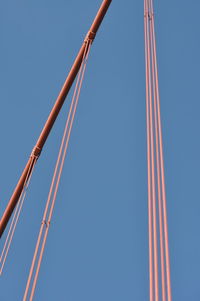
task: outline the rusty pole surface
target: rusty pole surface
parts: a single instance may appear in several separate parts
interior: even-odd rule
[[[27,172],[31,171],[32,159],[34,157],[38,158],[47,139],[56,119],[72,85],[80,68],[83,57],[84,52],[87,44],[85,43],[88,39],[93,40],[106,13],[112,0],[104,0],[89,30],[77,56],[71,69],[63,86],[51,111],[42,131],[40,135],[28,161],[12,195],[10,199],[2,217],[0,221],[0,237],[1,237],[12,214],[18,201],[24,186],[29,177]]]

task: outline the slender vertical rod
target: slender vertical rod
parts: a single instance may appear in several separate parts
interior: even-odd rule
[[[31,162],[32,162],[31,158],[34,156],[39,157],[43,147],[48,137],[56,119],[72,85],[80,68],[84,53],[85,49],[89,45],[85,42],[89,40],[94,40],[96,34],[107,11],[112,0],[103,0],[102,4],[86,37],[75,60],[73,65],[63,86],[59,94],[54,106],[51,111],[49,116],[41,133],[34,148],[22,174],[10,199],[2,217],[0,221],[0,237],[1,237],[11,216],[16,205],[18,201],[24,186],[24,184],[30,169],[32,170]]]
[[[149,293],[150,301],[154,301],[153,279],[153,233],[152,224],[153,226],[152,217],[152,209],[151,188],[151,174],[150,153],[150,128],[149,107],[149,71],[148,73],[149,67],[149,61],[147,58],[147,41],[148,43],[147,34],[147,24],[148,12],[146,0],[144,2],[144,26],[145,48],[145,57],[146,85],[146,117],[147,139],[147,162],[148,184],[148,225],[149,247]]]
[[[153,33],[154,52],[155,62],[155,70],[156,80],[157,98],[156,105],[157,103],[158,124],[159,144],[160,151],[161,173],[162,192],[163,208],[164,229],[165,250],[166,258],[166,267],[167,281],[167,285],[168,301],[172,301],[171,280],[170,266],[169,245],[168,231],[167,210],[166,190],[165,183],[164,162],[163,147],[162,130],[161,121],[160,102],[160,98],[158,80],[158,69],[156,57],[156,44],[155,33],[154,22],[152,23],[153,27],[152,31]]]
[[[149,103],[149,122],[150,144],[150,157],[151,179],[151,192],[152,206],[153,236],[153,251],[154,273],[154,283],[155,301],[158,301],[159,297],[159,293],[158,272],[158,252],[157,231],[157,224],[156,203],[156,196],[155,175],[155,160],[154,156],[155,152],[154,141],[154,129],[153,110],[153,106],[152,73],[152,64],[150,55],[151,55],[150,35],[150,31],[149,16],[147,18],[147,55],[148,65],[149,95],[149,99],[147,100]],[[149,8],[148,6],[148,10],[149,12]]]

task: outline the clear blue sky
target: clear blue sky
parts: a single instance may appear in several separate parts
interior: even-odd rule
[[[143,0],[114,1],[93,44],[66,161],[35,296],[37,301],[148,301],[148,243],[147,220],[147,195],[144,50],[143,25]],[[61,0],[1,0],[0,5],[0,97],[1,101],[0,132],[1,145],[0,170],[1,185],[0,194],[2,213],[28,157],[34,145],[86,33],[102,0],[67,1]],[[163,130],[167,193],[173,301],[200,301],[199,271],[200,267],[200,203],[199,198],[200,164],[199,113],[200,109],[199,92],[199,55],[200,51],[199,18],[200,5],[199,0],[155,1],[155,13]],[[66,103],[38,162],[4,272],[0,280],[0,301],[14,301],[22,299],[52,175],[68,107]]]

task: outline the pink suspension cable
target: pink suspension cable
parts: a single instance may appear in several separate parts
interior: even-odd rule
[[[162,301],[166,301],[166,289],[165,285],[166,281],[165,272],[165,257],[164,248],[163,227],[163,217],[162,210],[161,189],[161,177],[160,164],[161,166],[159,155],[160,150],[159,149],[158,125],[157,108],[157,90],[155,76],[155,58],[153,48],[153,43],[152,26],[152,22],[150,22],[151,47],[152,51],[151,50],[152,62],[152,75],[153,83],[154,103],[154,115],[155,131],[156,151],[156,155],[157,185],[158,206],[159,225],[160,243],[160,251],[161,271],[162,295]],[[153,16],[152,11],[151,14]]]
[[[152,223],[152,212],[151,191],[151,179],[150,150],[150,135],[149,114],[149,71],[148,73],[149,67],[149,62],[147,56],[147,20],[148,16],[147,11],[147,5],[146,0],[144,2],[144,24],[145,46],[145,54],[146,76],[146,113],[147,135],[147,161],[148,183],[148,220],[149,242],[149,287],[150,301],[154,301],[153,279],[153,242]]]
[[[145,43],[146,73],[146,100],[147,136],[147,156],[148,178],[148,212],[149,220],[149,260],[150,282],[150,301],[159,301],[159,289],[160,283],[158,270],[161,270],[161,281],[162,301],[172,301],[171,290],[170,262],[169,257],[168,227],[167,222],[166,193],[165,185],[163,151],[161,123],[160,104],[158,81],[158,73],[156,51],[155,28],[154,23],[153,0],[144,0],[144,21]],[[160,249],[158,249],[157,217],[159,222],[159,233]],[[153,283],[154,283],[154,287],[152,288]],[[161,260],[158,262],[158,258]]]
[[[167,215],[166,194],[165,184],[164,165],[163,152],[162,133],[161,120],[159,95],[158,76],[157,59],[155,62],[156,77],[157,97],[157,102],[158,122],[159,143],[160,148],[160,152],[161,172],[162,194],[163,206],[164,228],[165,247],[166,261],[166,265],[167,283],[168,301],[172,301],[171,286],[170,263],[169,250],[168,229]],[[155,34],[154,23],[153,26],[153,35],[154,51],[154,55],[156,59],[156,47]]]
[[[40,230],[37,241],[33,259],[28,279],[24,296],[23,300],[26,301],[30,290],[30,299],[28,300],[33,300],[33,298],[38,278],[39,272],[46,243],[50,223],[52,216],[56,198],[61,176],[62,171],[67,150],[70,136],[78,103],[81,88],[83,81],[87,60],[90,50],[91,40],[87,40],[86,43],[85,51],[79,74],[77,80],[69,112],[63,136],[53,177],[47,201]],[[33,281],[31,288],[31,283],[33,275],[35,269],[35,275]]]
[[[11,245],[14,235],[16,228],[24,202],[26,195],[27,190],[31,179],[35,164],[36,164],[37,158],[38,157],[32,156],[31,159],[32,160],[30,166],[27,178],[26,178],[24,187],[21,194],[19,201],[15,209],[14,215],[13,215],[12,219],[4,245],[0,258],[0,275],[2,274],[3,270]]]

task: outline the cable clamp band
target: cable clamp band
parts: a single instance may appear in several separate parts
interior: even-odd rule
[[[33,149],[32,154],[31,152],[31,157],[34,156],[32,157],[38,158],[40,156],[41,150],[39,147],[35,146]]]
[[[42,220],[42,225],[45,225],[47,229],[49,227],[50,223],[50,221]]]
[[[153,20],[152,19],[154,15],[154,13],[153,12],[149,12],[148,15],[149,20]]]
[[[90,30],[86,36],[85,40],[83,41],[86,43],[89,41],[92,43],[96,35],[94,32],[91,31]]]

